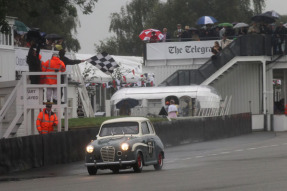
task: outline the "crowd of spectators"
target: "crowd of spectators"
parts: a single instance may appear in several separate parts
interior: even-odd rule
[[[42,33],[44,34],[38,33],[42,35],[42,37],[44,41],[42,42],[41,49],[52,50],[59,50],[63,49],[64,45],[64,40],[62,39],[45,39],[45,33]],[[17,31],[14,31],[14,46],[17,47],[25,47],[29,48],[33,45],[31,45],[31,40],[27,39],[28,37],[28,33],[22,34],[17,33]]]
[[[281,54],[283,53],[282,49],[282,45],[285,41],[287,34],[287,28],[284,27],[282,22],[277,25],[273,24],[259,23],[254,22],[249,26],[237,28],[233,28],[232,26],[221,26],[210,24],[205,25],[200,28],[191,27],[187,25],[183,29],[181,24],[177,24],[176,29],[173,33],[168,32],[168,28],[163,28],[162,32],[164,36],[161,40],[157,39],[154,35],[149,42],[155,43],[156,42],[165,42],[186,41],[196,41],[213,40],[217,40],[221,42],[219,44],[223,50],[231,41],[239,36],[243,35],[252,34],[271,35],[273,49],[275,54]],[[232,24],[235,25],[236,23]]]

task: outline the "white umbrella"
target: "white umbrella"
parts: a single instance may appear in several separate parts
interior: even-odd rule
[[[232,27],[234,28],[238,28],[249,27],[249,25],[245,23],[238,23],[234,26]]]
[[[214,17],[210,16],[204,16],[200,17],[197,21],[197,25],[200,25],[213,24],[217,22],[218,22]]]

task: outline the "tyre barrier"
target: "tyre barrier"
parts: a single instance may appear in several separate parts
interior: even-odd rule
[[[63,164],[83,160],[85,155],[85,147],[91,140],[95,138],[99,130],[99,126],[94,128],[90,128],[42,135],[34,135],[22,137],[3,139],[0,140],[0,175],[24,170],[56,164]],[[161,139],[163,143],[166,147],[189,143],[236,136],[252,132],[251,115],[248,113],[244,114],[240,114],[218,117],[193,118],[193,119],[167,121],[154,123],[154,127],[157,134]]]

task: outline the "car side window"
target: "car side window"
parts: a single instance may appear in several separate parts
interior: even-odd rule
[[[142,130],[142,134],[149,134],[149,130],[148,126],[146,122],[142,122],[141,125]]]
[[[149,122],[147,122],[149,130],[150,133],[153,134],[154,134],[154,129],[151,123]]]

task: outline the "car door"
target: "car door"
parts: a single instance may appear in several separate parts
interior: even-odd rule
[[[155,144],[154,139],[150,132],[150,129],[146,121],[144,122],[142,122],[141,125],[142,132],[143,138],[143,142],[148,145],[147,146],[145,149],[145,155],[146,161],[150,161],[155,159],[154,144]]]

